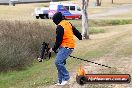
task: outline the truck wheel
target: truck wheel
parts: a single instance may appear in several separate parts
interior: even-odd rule
[[[85,76],[77,76],[76,79],[77,83],[81,85],[84,85],[85,84],[87,80],[86,80]]]
[[[46,13],[44,16],[44,19],[48,19],[48,15]]]
[[[39,19],[39,16],[36,16],[36,19]]]
[[[47,19],[49,19],[48,14],[46,16]]]
[[[43,19],[46,19],[46,15],[44,15]]]
[[[44,16],[39,17],[42,19],[44,19]]]
[[[44,19],[44,15],[42,14],[39,15],[41,19]]]
[[[82,19],[82,16],[80,16],[79,19]]]

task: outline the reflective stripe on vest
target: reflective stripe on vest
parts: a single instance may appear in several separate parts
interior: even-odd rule
[[[64,20],[63,20],[57,25],[61,25],[64,29],[64,31],[63,40],[61,46],[63,47],[74,48],[75,46],[74,34],[73,33],[72,26],[68,21]]]

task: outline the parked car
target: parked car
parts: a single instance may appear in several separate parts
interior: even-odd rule
[[[35,14],[34,14],[36,17],[36,19],[42,18],[41,19],[49,18],[48,15],[49,8],[47,7],[37,7],[39,8],[35,8]]]

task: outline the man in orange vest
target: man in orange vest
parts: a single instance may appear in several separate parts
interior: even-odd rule
[[[56,31],[56,41],[53,49],[52,47],[49,52],[55,51],[54,52],[58,49],[58,52],[55,60],[55,64],[57,68],[58,72],[58,83],[55,85],[63,85],[67,84],[67,83],[70,78],[69,73],[65,67],[66,61],[66,60],[72,52],[74,50],[75,46],[75,42],[74,35],[80,40],[82,40],[82,36],[80,32],[69,22],[65,20],[64,21],[64,16],[60,13],[62,12],[58,12],[55,14],[54,15],[52,19],[53,21],[57,26]]]

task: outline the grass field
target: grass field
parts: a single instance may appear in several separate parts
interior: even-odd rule
[[[130,27],[132,27],[132,25],[126,25],[122,26],[114,26],[100,27],[107,31],[104,33],[93,35],[90,36],[91,39],[89,40],[77,41],[77,46],[72,55],[83,58],[89,58],[89,60],[95,60],[96,62],[104,63],[102,64],[107,64],[118,69],[120,69],[117,67],[121,67],[123,68],[122,66],[118,66],[115,64],[113,64],[117,61],[119,61],[119,63],[125,63],[130,64],[131,62],[130,60],[129,62],[123,61],[123,58],[131,58],[132,48],[131,44],[132,40],[131,36],[132,30],[129,30]],[[3,88],[7,88],[11,87],[16,88],[35,88],[39,86],[44,86],[54,84],[54,82],[56,79],[56,72],[54,64],[54,58],[51,58],[51,60],[43,62],[44,63],[37,63],[35,62],[33,66],[26,69],[22,71],[16,71],[5,73],[1,73],[0,78],[1,78],[0,83],[0,87]],[[95,65],[89,63],[88,66],[92,66],[90,67],[88,67],[89,73],[103,73],[101,72],[108,73],[127,73],[132,74],[125,68],[124,67],[125,70],[124,71],[118,70],[110,70],[103,68],[101,69],[103,69],[102,71],[98,71],[97,68],[101,68]],[[79,64],[81,64],[81,62],[73,59],[71,58],[69,58],[67,64],[69,71],[77,70],[74,68],[78,67]],[[91,85],[93,86],[89,88],[94,88],[94,85]],[[102,60],[104,61],[100,62],[100,60]],[[122,60],[122,62],[121,62],[118,60]],[[106,62],[105,59],[108,59]],[[50,73],[54,73],[55,74],[50,74]],[[103,86],[105,85],[100,85]]]
[[[87,73],[120,73],[124,74],[125,73],[130,74],[132,75],[131,65],[130,65],[132,62],[131,58],[132,58],[131,52],[132,54],[132,29],[131,31],[132,25],[132,20],[130,19],[126,19],[125,20],[126,16],[131,16],[131,12],[130,14],[123,14],[124,20],[115,19],[111,21],[112,20],[90,20],[89,25],[90,23],[90,32],[91,32],[89,40],[84,40],[80,41],[76,39],[76,47],[72,55],[90,60],[100,63],[108,65],[114,68],[111,69],[103,68],[99,66],[93,64],[81,62],[81,61],[71,58],[70,57],[67,61],[67,67],[70,72],[71,77],[70,81],[71,85],[64,87],[67,88],[82,88],[82,86],[77,85],[75,78],[76,72],[79,65],[79,64],[83,64],[83,65],[87,71]],[[12,54],[12,52],[19,50],[19,48],[15,48],[17,47],[21,47],[20,49],[24,50],[30,54],[34,54],[30,56],[30,59],[36,59],[37,57],[36,55],[38,51],[37,49],[41,44],[41,39],[50,39],[52,35],[48,32],[55,32],[55,26],[52,22],[51,20],[36,20],[32,15],[34,8],[39,6],[43,6],[43,4],[19,4],[14,7],[6,6],[0,6],[0,38],[0,45],[2,45],[1,49],[0,51],[0,55],[5,49],[6,48],[2,48],[5,42],[8,46],[6,50],[10,50],[10,54],[7,55],[15,55],[15,53]],[[42,63],[40,63],[35,60],[33,60],[32,65],[28,66],[28,67],[21,70],[18,70],[3,72],[0,73],[0,88],[59,88],[61,87],[56,87],[52,85],[56,80],[57,74],[56,69],[54,63],[54,54],[53,57],[49,60],[45,61]],[[115,4],[111,5],[109,0],[105,0],[103,4],[102,2],[102,7],[89,8],[90,14],[104,12],[108,8],[112,8],[118,6],[122,4],[127,4],[131,3],[131,0],[115,0]],[[114,84],[104,85],[96,85],[92,84],[83,86],[83,87],[84,88],[131,88],[132,84],[130,83],[131,84],[126,84],[118,85]],[[75,21],[70,20],[81,32],[81,21],[79,20],[73,20]],[[9,41],[12,41],[8,45],[8,42],[4,40],[2,40],[6,38]],[[31,52],[27,50],[30,49],[35,50]],[[32,44],[32,47],[28,46],[28,44]],[[13,46],[14,47],[10,47],[10,44]],[[33,41],[29,40],[33,38]],[[22,55],[27,55],[22,51],[24,54]],[[28,55],[24,60],[27,58],[28,60]],[[17,55],[19,56],[20,51]],[[4,32],[4,37],[2,36],[1,35],[3,35]],[[53,29],[54,31],[50,30]],[[89,2],[92,3],[94,2]],[[13,51],[11,50],[14,49]],[[9,57],[11,56],[6,56]],[[1,62],[1,57],[0,60]],[[17,59],[19,58],[14,58]]]
[[[123,18],[128,19],[132,19],[132,12],[128,12],[123,14],[112,16],[106,17],[109,18],[115,18],[120,19],[121,18],[125,19]]]

